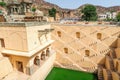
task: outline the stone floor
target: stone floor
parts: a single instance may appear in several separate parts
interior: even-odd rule
[[[12,72],[6,76],[2,79],[0,80],[29,80],[29,76],[25,74],[21,73],[23,72],[13,71],[15,72]]]

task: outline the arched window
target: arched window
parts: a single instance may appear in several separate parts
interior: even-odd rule
[[[46,51],[46,56],[49,56],[50,55],[50,51],[48,47]]]
[[[90,56],[90,51],[89,50],[85,50],[85,56],[88,56],[86,57]]]
[[[38,66],[40,65],[40,61],[39,56],[36,56],[34,60],[34,64]]]
[[[45,60],[45,52],[43,51],[41,55],[41,60]]]
[[[76,38],[80,38],[80,32],[76,32]]]
[[[68,54],[68,48],[64,48],[64,53]]]
[[[101,40],[102,38],[102,34],[101,33],[97,33],[97,39]]]
[[[59,31],[57,31],[58,37],[61,37],[61,32]]]

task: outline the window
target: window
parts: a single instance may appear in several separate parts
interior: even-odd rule
[[[36,56],[34,60],[34,64],[38,66],[40,65],[40,60],[39,56]]]
[[[43,51],[41,55],[41,60],[45,60],[45,52]]]
[[[85,50],[85,56],[88,56],[86,57],[90,56],[90,51],[89,50]]]
[[[58,37],[61,37],[61,32],[59,31],[57,31]]]
[[[76,32],[76,38],[80,38],[80,32]]]
[[[116,70],[118,70],[119,66],[118,60],[116,63]]]
[[[0,39],[0,45],[2,48],[6,48],[5,47],[4,39]]]
[[[64,48],[64,53],[68,54],[68,48]]]
[[[97,33],[97,39],[101,40],[102,38],[102,34],[101,33]]]

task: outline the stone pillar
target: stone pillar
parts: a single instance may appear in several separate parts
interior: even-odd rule
[[[39,66],[40,66],[40,59],[36,59],[36,65]]]
[[[13,13],[13,8],[10,8],[11,12],[12,15]]]
[[[50,56],[50,51],[48,47],[46,51],[46,56]]]
[[[20,7],[18,7],[18,14],[20,14]]]
[[[34,67],[32,66],[30,67],[26,67],[26,74],[31,75],[32,75],[34,71]]]
[[[24,4],[24,13],[28,12],[27,11],[26,4]]]
[[[45,54],[43,52],[41,55],[41,60],[45,60]]]
[[[13,15],[15,11],[14,7],[13,6]]]

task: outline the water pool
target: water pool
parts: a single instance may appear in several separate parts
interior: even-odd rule
[[[78,71],[67,69],[60,68],[54,67],[48,75],[46,79],[44,80],[97,80],[97,78],[95,74],[83,72],[82,71]]]

